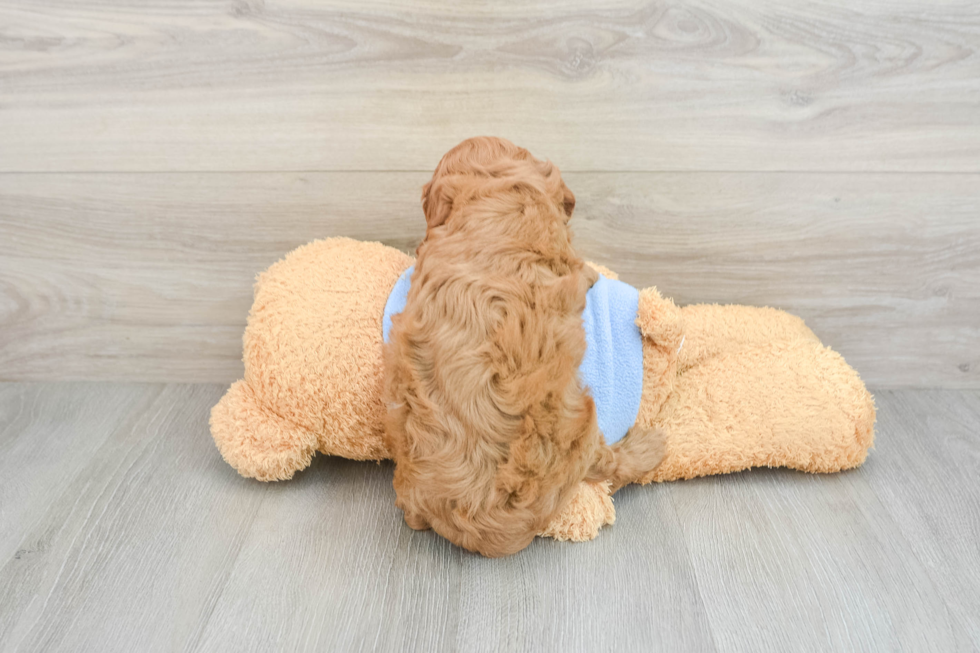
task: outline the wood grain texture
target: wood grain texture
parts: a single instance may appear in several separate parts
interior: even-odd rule
[[[711,636],[676,520],[663,498],[646,506],[643,515],[658,526],[646,542],[639,539],[648,533],[621,528],[601,547],[582,547],[542,540],[518,556],[503,561],[484,559],[457,548],[431,533],[417,533],[404,526],[390,483],[392,465],[364,465],[344,460],[319,458],[303,476],[263,505],[256,524],[201,641],[201,650],[340,650],[351,651],[460,650],[495,651],[640,649],[649,650],[712,650]],[[615,567],[636,573],[615,573]]]
[[[980,486],[976,481],[980,476],[980,393],[953,394],[933,390],[912,393],[882,392],[877,395],[880,432],[896,434],[886,443],[896,455],[883,456],[867,468],[868,482],[878,502],[887,507],[910,550],[927,565],[935,587],[946,598],[950,614],[962,624],[975,650],[980,650],[980,592],[980,565],[961,565],[961,560],[980,560]]]
[[[413,250],[424,229],[417,198],[427,173],[290,173],[134,174],[0,174],[0,378],[11,380],[78,379],[229,382],[241,376],[241,341],[254,275],[300,244],[319,237],[343,235]],[[980,174],[686,173],[570,173],[566,177],[578,200],[575,218],[576,245],[585,256],[616,269],[623,279],[639,287],[654,285],[681,303],[710,302],[770,305],[801,315],[825,342],[842,353],[870,384],[880,387],[933,386],[980,388]]]
[[[207,410],[225,388],[219,386],[0,383],[0,446],[7,453],[32,440],[49,459],[44,468],[20,452],[17,465],[3,460],[0,523],[4,546],[0,551],[0,651],[372,651],[441,650],[854,651],[964,651],[980,649],[980,395],[976,391],[910,390],[877,393],[880,422],[876,446],[864,467],[840,475],[814,476],[781,470],[764,470],[654,486],[625,488],[616,498],[618,520],[591,543],[575,544],[539,539],[517,556],[490,561],[456,548],[432,533],[409,530],[392,501],[391,466],[321,457],[292,481],[267,485],[239,478],[220,458],[207,433]],[[10,511],[10,500],[31,506]]]
[[[35,446],[63,467],[80,464],[70,460],[75,449],[86,445],[95,452],[82,465],[83,471],[56,485],[40,488],[33,514],[4,514],[0,532],[19,535],[18,552],[0,560],[0,651],[179,650],[195,641],[218,596],[263,497],[260,486],[247,484],[223,463],[207,435],[207,414],[223,390],[213,386],[99,386],[74,386],[75,396],[61,389],[24,387],[25,399],[52,394],[39,400],[49,413],[39,421],[60,422],[56,428],[32,435]],[[28,463],[3,478],[4,484],[30,483],[39,466]],[[71,403],[89,403],[103,413],[71,411]],[[8,413],[0,416],[0,428],[12,429]],[[138,395],[138,401],[126,402],[126,395]],[[6,406],[12,393],[8,386]]]
[[[130,385],[107,388],[89,384],[40,384],[26,387],[0,383],[0,520],[6,526],[0,529],[0,560],[21,559],[46,545],[44,541],[29,542],[27,548],[20,548],[22,535],[43,520],[49,505],[62,495],[81,471],[87,469],[112,432],[125,427],[127,418],[144,410],[159,390],[153,386]]]
[[[312,0],[167,0],[72,3],[61,0],[6,0],[0,10],[0,171],[430,170],[443,152],[463,138],[480,133],[501,134],[549,156],[566,170],[980,171],[980,9],[974,1],[900,0],[896,2],[710,0],[543,3],[319,2]]]
[[[951,611],[957,601],[933,577],[929,561],[918,558],[899,521],[869,487],[866,471],[819,477],[802,476],[788,470],[758,470],[732,476],[670,486],[708,612],[719,651],[744,651],[747,633],[766,650],[915,651],[930,650],[973,651],[967,628],[975,628],[975,617],[961,618]],[[889,446],[893,432],[878,430],[878,450]],[[884,454],[876,450],[866,465],[873,467]],[[888,486],[909,482],[907,477],[890,477]],[[939,462],[931,458],[927,464],[935,467]]]

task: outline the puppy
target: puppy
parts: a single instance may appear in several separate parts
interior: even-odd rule
[[[614,489],[654,469],[663,455],[661,439],[628,436],[611,449],[597,427],[595,404],[576,375],[586,347],[582,318],[587,291],[598,277],[573,251],[568,223],[576,201],[555,167],[504,139],[484,137],[465,140],[443,157],[421,196],[428,230],[420,247],[404,311],[393,317],[389,341],[385,348],[387,419],[385,441],[396,463],[394,487],[407,524],[416,529],[431,528],[457,545],[493,558],[523,550],[566,503],[582,480],[611,480]]]

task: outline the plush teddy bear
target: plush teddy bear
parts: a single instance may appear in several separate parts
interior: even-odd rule
[[[676,480],[732,472],[760,466],[785,467],[811,472],[833,472],[861,465],[873,440],[874,401],[855,371],[836,353],[823,345],[799,318],[774,309],[739,306],[695,305],[679,308],[652,288],[640,291],[635,323],[642,337],[642,391],[635,422],[636,428],[660,428],[667,438],[664,462],[641,482]],[[315,452],[361,460],[387,459],[382,436],[385,408],[383,401],[382,324],[385,307],[396,281],[413,263],[411,256],[378,243],[331,237],[298,248],[259,276],[244,338],[245,379],[235,382],[211,412],[211,433],[224,459],[242,475],[265,481],[288,479],[309,465]],[[579,541],[593,539],[603,525],[613,523],[615,514],[606,484],[584,484],[542,535]],[[605,277],[616,279],[615,273],[594,264]]]

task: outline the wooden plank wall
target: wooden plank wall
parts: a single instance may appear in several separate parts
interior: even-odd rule
[[[109,0],[80,4],[61,0],[0,1],[0,380],[71,379],[228,382],[241,375],[240,338],[256,273],[304,241],[334,235],[372,239],[410,250],[422,232],[418,190],[443,152],[467,135],[503,135],[558,163],[578,198],[576,228],[578,248],[636,285],[655,285],[682,303],[706,301],[771,305],[800,314],[874,386],[980,387],[980,5],[974,2],[760,2],[455,2],[267,0]]]

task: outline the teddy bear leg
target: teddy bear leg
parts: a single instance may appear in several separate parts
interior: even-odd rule
[[[678,354],[678,372],[683,373],[692,367],[718,355],[736,350],[762,346],[777,341],[807,340],[818,343],[817,338],[801,318],[777,309],[734,305],[699,304],[686,306],[681,309],[685,327],[685,337]]]
[[[663,464],[642,482],[674,480],[737,471],[759,466],[785,467],[812,472],[835,472],[862,464],[872,443],[875,414],[874,401],[855,371],[835,352],[812,340],[785,341],[715,356],[678,377],[674,391],[656,420],[667,435],[667,451]]]
[[[212,409],[210,421],[212,435],[223,458],[243,476],[265,481],[284,480],[291,478],[295,472],[308,467],[316,450],[317,439],[314,434],[289,422],[270,410],[258,400],[252,388],[244,381],[238,381],[232,385],[220,401]]]

